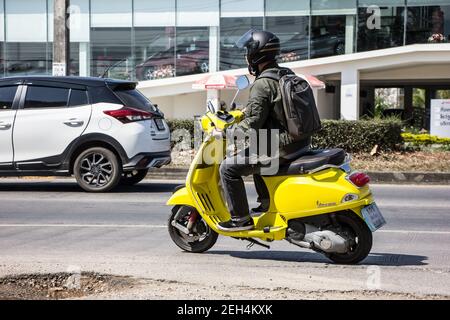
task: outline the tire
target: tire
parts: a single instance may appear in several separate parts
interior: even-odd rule
[[[168,228],[169,234],[171,238],[178,247],[187,252],[194,253],[202,253],[207,251],[213,247],[216,242],[218,238],[218,234],[207,225],[201,217],[200,214],[196,223],[193,228],[195,230],[201,227],[204,232],[200,235],[197,234],[197,236],[203,236],[202,240],[191,239],[191,237],[184,234],[172,225],[172,222],[180,211],[180,214],[178,222],[182,224],[191,213],[195,209],[191,207],[185,206],[177,206],[173,208],[172,213],[168,220]]]
[[[75,160],[73,171],[78,184],[82,189],[88,192],[95,192],[100,193],[109,191],[116,187],[120,181],[122,174],[122,170],[117,157],[112,151],[102,147],[93,147],[82,152]]]
[[[339,224],[356,240],[355,243],[350,252],[344,254],[332,253],[327,255],[328,258],[334,262],[340,264],[357,264],[366,258],[369,254],[372,248],[373,238],[372,233],[363,219],[362,219],[353,212],[346,212],[335,216]]]
[[[147,176],[149,169],[144,169],[146,170],[137,170],[125,172],[122,173],[122,176],[120,180],[120,185],[128,186],[132,186],[137,184],[143,180]]]
[[[345,54],[345,44],[343,43],[338,43],[335,48],[335,54],[337,55],[341,55]]]
[[[208,73],[209,71],[209,61],[201,61],[198,66],[198,68],[201,74],[202,73]]]

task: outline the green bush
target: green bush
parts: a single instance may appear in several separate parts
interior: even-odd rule
[[[383,151],[398,150],[403,144],[403,139],[401,135],[402,122],[397,119],[393,118],[391,119],[361,120],[357,121],[333,120],[322,120],[323,127],[322,131],[314,135],[312,143],[314,148],[342,148],[349,152],[370,152],[376,145],[380,146],[378,150]],[[177,129],[187,129],[193,138],[194,135],[194,120],[168,120],[169,126],[172,132]]]
[[[349,152],[370,152],[377,144],[380,151],[387,151],[396,150],[402,147],[403,143],[403,139],[401,135],[402,123],[399,119],[391,119],[362,120],[358,121],[334,120],[322,120],[323,130],[317,134],[313,136],[313,146],[317,148],[342,148]]]
[[[412,143],[413,145],[422,146],[429,146],[434,144],[439,145],[450,146],[450,138],[443,138],[435,136],[433,136],[429,134],[421,134],[403,133],[402,136],[407,143]]]
[[[179,129],[184,129],[188,131],[189,131],[190,135],[193,136],[194,136],[194,122],[193,120],[183,119],[168,119],[167,122],[171,132],[172,132]]]

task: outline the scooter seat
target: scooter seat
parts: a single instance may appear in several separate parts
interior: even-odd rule
[[[338,166],[344,163],[346,156],[346,152],[342,149],[329,149],[327,150],[312,150],[305,153],[301,156],[295,160],[290,163],[281,166],[276,176],[291,175],[295,175],[304,174],[321,167],[327,165],[334,165]]]

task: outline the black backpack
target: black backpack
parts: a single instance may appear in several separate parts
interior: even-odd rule
[[[289,69],[281,68],[278,71],[268,70],[261,74],[257,79],[267,78],[279,81],[281,92],[287,128],[286,129],[295,141],[303,140],[322,129],[321,122],[312,89],[308,81],[297,75]]]

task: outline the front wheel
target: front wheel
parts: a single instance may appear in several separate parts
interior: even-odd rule
[[[189,234],[183,233],[179,228],[181,228],[187,228],[190,217],[198,214],[195,208],[184,206],[177,206],[173,208],[172,213],[168,221],[168,229],[170,237],[178,247],[185,251],[193,253],[201,253],[206,251],[213,247],[217,240],[218,234],[207,225],[199,214]]]
[[[93,147],[95,148],[90,148],[81,153],[76,159],[74,163],[73,172],[79,186],[88,192],[107,192],[116,187],[120,180],[122,172],[117,156],[111,151],[102,147]]]
[[[327,254],[327,257],[337,264],[357,264],[366,258],[371,251],[373,238],[372,237],[372,233],[363,219],[352,212],[347,213],[343,213],[336,215],[337,222],[339,223],[341,229],[338,233],[349,239],[351,243],[348,252],[343,254],[337,253],[333,253]]]

